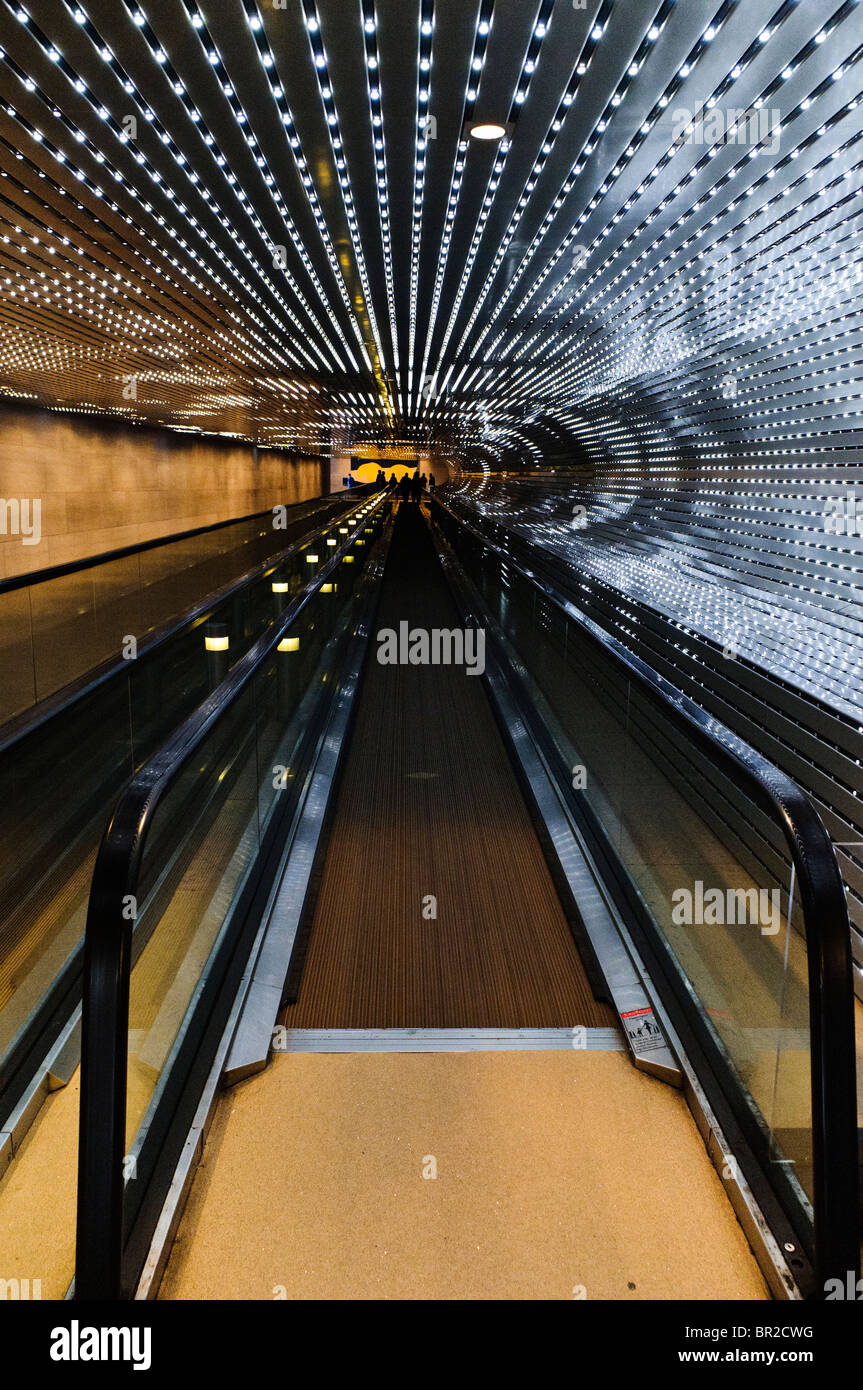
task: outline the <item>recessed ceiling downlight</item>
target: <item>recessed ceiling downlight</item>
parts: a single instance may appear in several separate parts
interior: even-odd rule
[[[471,137],[478,140],[491,141],[499,140],[505,137],[507,131],[505,126],[497,123],[484,122],[472,125],[469,132]]]

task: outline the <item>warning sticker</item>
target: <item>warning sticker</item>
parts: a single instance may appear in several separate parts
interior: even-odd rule
[[[665,1040],[650,1006],[621,1014],[630,1045],[635,1053],[639,1055],[665,1046]]]

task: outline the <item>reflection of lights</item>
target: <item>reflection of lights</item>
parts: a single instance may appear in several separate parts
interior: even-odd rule
[[[254,84],[239,81],[239,56],[209,28],[194,0],[183,0],[180,43],[165,20],[128,4],[137,56],[132,80],[118,37],[74,6],[75,43],[45,15],[45,32],[19,11],[31,72],[3,50],[0,59],[18,146],[4,182],[7,211],[0,232],[5,330],[0,340],[0,395],[51,399],[57,409],[170,424],[306,453],[342,429],[350,442],[408,440],[434,424],[459,465],[494,470],[512,449],[524,465],[540,464],[551,437],[628,466],[648,451],[653,459],[802,456],[852,428],[859,404],[841,364],[859,333],[860,153],[854,7],[790,28],[781,8],[767,25],[738,4],[728,65],[717,65],[730,13],[724,6],[685,40],[671,0],[642,15],[604,0],[577,34],[565,72],[546,60],[558,47],[553,4],[539,0],[505,91],[495,92],[498,138],[486,152],[469,139],[440,139],[433,116],[455,132],[475,128],[490,64],[513,37],[489,0],[480,0],[466,38],[459,90],[443,79],[448,44],[429,0],[416,0],[410,51],[398,54],[398,83],[408,88],[410,158],[397,170],[388,89],[396,71],[374,0],[362,0],[346,23],[360,59],[360,106],[331,58],[323,0],[303,0],[304,32],[299,57],[318,95],[318,131],[297,128],[260,2],[244,0],[243,62],[252,61]],[[733,107],[741,78],[756,113],[780,112],[781,128],[752,146],[717,141],[672,148],[672,112],[694,89],[708,116]],[[602,77],[607,87],[583,128],[566,121],[582,82]],[[711,384],[729,369],[740,383],[733,403],[722,407]],[[440,211],[426,199],[427,161],[444,179]],[[231,134],[238,153],[228,164],[208,124]],[[284,229],[285,264],[272,258],[274,228]],[[542,119],[533,93],[558,83]],[[361,109],[363,130],[345,142],[345,121]],[[678,52],[672,68],[658,64],[658,40]],[[121,395],[126,372],[137,377],[137,397]],[[391,205],[393,178],[404,179],[404,200]],[[120,254],[121,239],[147,253]],[[326,407],[317,380],[327,373]],[[39,222],[14,211],[39,209]],[[447,261],[460,246],[458,273]],[[206,63],[207,102],[198,71]]]

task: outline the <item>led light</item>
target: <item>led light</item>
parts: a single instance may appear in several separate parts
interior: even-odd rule
[[[283,638],[277,645],[277,651],[285,653],[298,651],[300,646],[300,638],[295,636]]]
[[[476,124],[469,126],[469,133],[472,138],[483,141],[497,141],[503,139],[506,135],[507,131],[505,126],[495,123],[485,122]]]
[[[273,581],[271,587],[273,593],[285,593],[289,592],[289,584],[285,581]]]
[[[206,635],[205,638],[205,650],[212,652],[220,652],[229,650],[229,636]]]

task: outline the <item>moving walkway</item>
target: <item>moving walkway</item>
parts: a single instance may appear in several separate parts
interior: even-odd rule
[[[79,1051],[81,953],[88,892],[98,844],[113,803],[129,779],[277,617],[290,592],[306,582],[310,549],[332,546],[361,503],[357,495],[342,494],[292,505],[11,580],[0,585],[0,622],[6,634],[3,691],[5,721],[0,729],[0,839],[3,861],[0,897],[0,1173],[16,1158],[27,1131],[50,1093],[74,1076]],[[21,645],[21,631],[30,633],[26,652]]]
[[[435,501],[428,522],[417,506],[378,501],[266,633],[126,789],[100,847],[92,885],[86,939],[76,1290],[78,1298],[151,1296],[158,1291],[223,1083],[255,1075],[277,1051],[388,1046],[429,1046],[427,1034],[465,1048],[464,1032],[494,1033],[546,1048],[619,1046],[655,1088],[680,1088],[774,1297],[822,1296],[827,1280],[858,1269],[856,1112],[849,919],[832,846],[808,801],[782,773],[670,685],[524,565]],[[380,636],[406,621],[417,630],[484,634],[484,670],[381,662]]]

